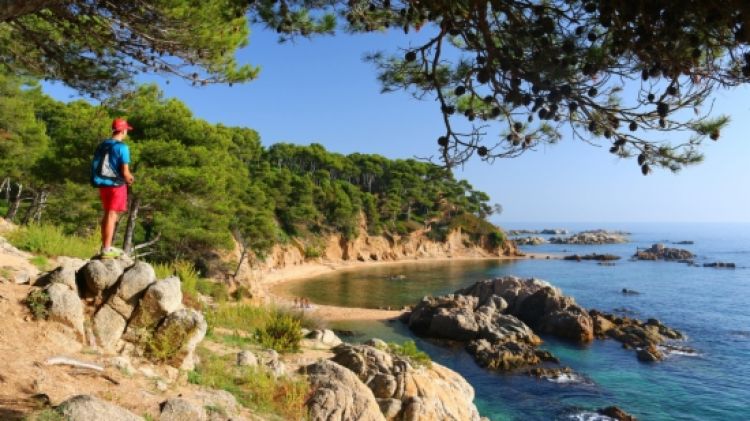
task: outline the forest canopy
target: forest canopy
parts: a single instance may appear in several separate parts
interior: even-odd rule
[[[43,221],[61,225],[67,232],[83,234],[95,231],[100,213],[99,199],[89,184],[90,159],[98,143],[110,135],[109,125],[113,117],[126,116],[135,129],[128,138],[133,158],[133,171],[137,180],[131,192],[131,215],[135,199],[140,207],[134,232],[136,244],[160,238],[156,246],[159,258],[196,258],[211,251],[231,246],[233,233],[260,257],[273,245],[296,239],[306,244],[312,256],[324,235],[338,233],[349,240],[360,233],[402,235],[428,227],[432,237],[441,240],[450,229],[461,228],[479,243],[502,245],[502,232],[484,219],[493,212],[488,196],[439,166],[414,160],[392,160],[378,155],[356,154],[346,155],[330,152],[317,143],[307,146],[282,143],[264,147],[254,129],[211,124],[195,117],[181,101],[165,98],[156,86],[148,85],[98,106],[79,100],[64,104],[43,94],[35,82],[0,73],[0,181],[4,180],[5,214],[18,222],[29,223],[41,219],[40,196],[45,198]]]
[[[367,32],[395,29],[409,34],[418,31],[428,40],[405,50],[371,54],[385,91],[406,90],[418,97],[436,99],[446,132],[437,139],[437,159],[449,168],[477,155],[485,160],[516,156],[545,144],[558,142],[564,133],[585,141],[608,145],[611,153],[621,157],[634,157],[644,175],[656,166],[674,170],[701,161],[700,144],[706,139],[718,140],[728,118],[711,114],[711,94],[750,81],[750,3],[743,0],[708,2],[700,0],[435,0],[209,0],[107,1],[85,0],[2,0],[0,6],[0,61],[14,73],[60,80],[82,92],[104,96],[128,87],[138,72],[175,74],[196,84],[248,82],[258,76],[258,67],[236,63],[235,52],[247,44],[249,25],[264,26],[279,33],[281,39],[329,34],[336,31]],[[488,127],[500,128],[501,138],[485,136]],[[658,139],[668,132],[673,140],[678,131],[683,135],[673,142]]]

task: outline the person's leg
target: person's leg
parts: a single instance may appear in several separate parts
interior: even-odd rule
[[[104,216],[102,220],[102,246],[103,250],[108,250],[112,244],[112,240],[117,219],[117,214],[118,212],[110,210],[104,210]]]

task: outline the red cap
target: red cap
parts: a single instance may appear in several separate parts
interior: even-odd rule
[[[112,130],[116,132],[120,132],[126,130],[133,130],[133,127],[129,125],[127,121],[121,118],[117,118],[113,120],[112,126]]]

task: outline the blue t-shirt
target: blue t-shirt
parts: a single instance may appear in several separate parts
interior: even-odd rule
[[[113,139],[107,139],[97,147],[92,164],[92,184],[99,186],[117,186],[125,184],[124,177],[122,173],[122,165],[126,164],[130,165],[130,152],[128,146],[123,142]]]

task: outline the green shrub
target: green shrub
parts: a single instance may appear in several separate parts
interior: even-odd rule
[[[171,264],[160,262],[155,263],[151,263],[151,264],[155,271],[157,279],[164,279],[169,277],[174,274],[174,270]]]
[[[30,413],[23,418],[24,421],[66,421],[62,414],[51,408],[40,410]]]
[[[235,301],[242,301],[242,300],[247,298],[248,299],[253,298],[253,295],[251,291],[246,287],[242,285],[241,285],[234,290],[231,295],[232,297]]]
[[[308,259],[317,258],[322,256],[322,250],[318,247],[309,245],[305,247],[304,252],[305,258]]]
[[[225,283],[219,281],[215,281],[203,278],[199,278],[196,284],[196,290],[201,294],[212,297],[215,302],[224,302],[228,300],[229,296],[228,288]]]
[[[182,260],[179,260],[172,262],[172,273],[176,274],[180,278],[182,285],[182,291],[184,295],[195,296],[197,292],[197,285],[200,278],[199,274],[192,262]]]
[[[188,372],[188,381],[193,384],[214,388],[222,389],[234,395],[240,404],[262,414],[272,414],[285,419],[296,420],[305,419],[307,413],[305,403],[309,388],[308,384],[302,377],[282,377],[276,378],[268,371],[255,367],[237,367],[233,354],[222,356],[210,353],[204,348],[199,348],[198,352],[201,362],[194,371]]]
[[[420,366],[431,366],[432,361],[429,355],[419,349],[414,341],[407,341],[400,345],[396,343],[389,343],[388,345],[391,352],[402,357],[406,358],[415,365]]]
[[[233,331],[238,330],[249,332],[253,332],[258,328],[263,327],[270,318],[271,312],[267,307],[255,306],[244,304],[237,305],[229,303],[222,303],[215,308],[208,311],[205,314],[208,325],[209,331],[216,327],[228,329]]]
[[[23,302],[29,309],[35,319],[39,320],[46,319],[49,315],[50,298],[48,292],[42,289],[33,289],[28,295]]]
[[[66,235],[59,227],[51,225],[29,225],[31,226],[22,227],[6,234],[9,242],[18,248],[29,252],[46,256],[68,256],[82,258],[89,258],[97,252],[100,246],[100,238],[98,232],[93,232],[90,236],[83,237],[76,235]]]
[[[281,353],[294,352],[299,351],[300,343],[302,339],[301,325],[300,320],[291,315],[275,312],[272,317],[264,327],[256,329],[255,336],[258,343],[263,347],[273,349]]]
[[[32,264],[36,267],[42,272],[46,271],[50,269],[50,264],[48,259],[44,256],[35,256],[28,260]]]
[[[162,363],[167,363],[173,360],[180,353],[185,338],[188,334],[185,329],[178,325],[171,325],[158,333],[153,333],[149,334],[150,331],[141,332],[141,342],[144,346],[145,354],[148,358],[155,362]]]

